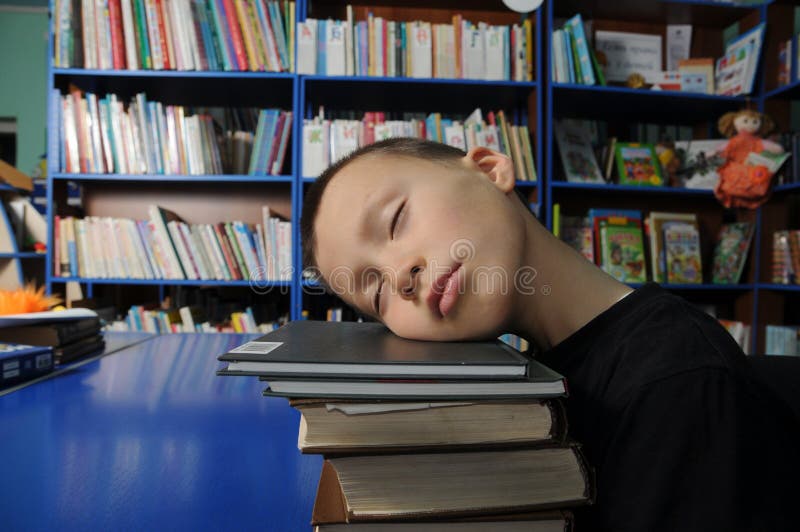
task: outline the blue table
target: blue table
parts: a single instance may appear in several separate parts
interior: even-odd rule
[[[263,385],[253,377],[218,377],[216,356],[255,336],[231,334],[180,334],[153,337],[0,397],[0,455],[3,459],[0,480],[0,528],[7,530],[253,530],[285,531],[308,530],[321,461],[319,456],[302,456],[296,447],[299,414],[283,399],[261,397]]]

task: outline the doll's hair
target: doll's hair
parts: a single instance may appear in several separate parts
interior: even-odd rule
[[[735,119],[741,115],[749,115],[761,120],[761,125],[756,135],[760,137],[764,137],[771,133],[775,126],[774,121],[767,115],[751,109],[740,109],[742,110],[725,113],[718,121],[718,130],[726,137],[731,138],[737,134],[734,123]]]

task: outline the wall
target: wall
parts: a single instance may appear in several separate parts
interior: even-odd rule
[[[17,166],[23,172],[30,173],[46,150],[46,125],[47,49],[47,37],[48,17],[45,8],[24,8],[0,5],[0,117],[14,117],[17,121]]]

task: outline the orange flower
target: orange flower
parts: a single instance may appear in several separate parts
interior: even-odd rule
[[[14,290],[0,290],[0,315],[18,314],[44,311],[48,310],[53,306],[61,302],[59,297],[45,295],[43,286],[36,290],[34,283],[30,283],[23,288],[19,288]]]

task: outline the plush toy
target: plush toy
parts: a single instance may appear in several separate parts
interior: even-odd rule
[[[745,109],[727,113],[720,118],[718,125],[720,132],[730,140],[718,149],[725,162],[718,170],[720,178],[715,190],[716,197],[725,207],[743,207],[755,209],[768,199],[773,171],[763,164],[752,163],[753,155],[765,152],[779,154],[783,152],[782,146],[764,138],[774,129],[774,122],[767,116],[754,110]]]

